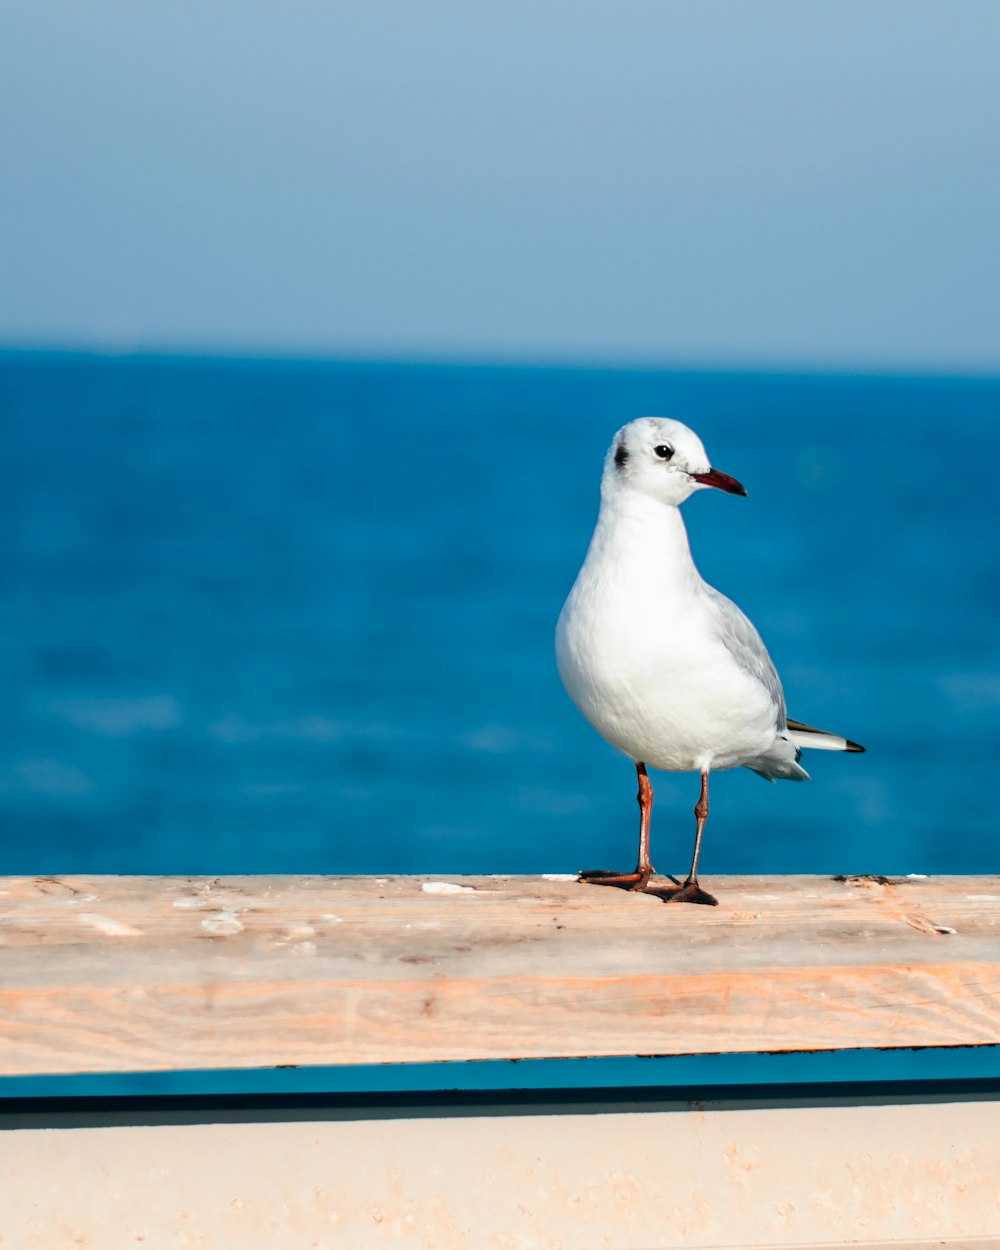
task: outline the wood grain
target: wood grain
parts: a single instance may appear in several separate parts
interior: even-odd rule
[[[912,879],[713,878],[720,907],[667,906],[654,897],[541,878],[331,878],[309,877],[183,878],[0,878],[0,1075],[514,1058],[998,1044],[1000,1036],[1000,877]]]

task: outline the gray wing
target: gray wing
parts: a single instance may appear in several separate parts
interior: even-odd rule
[[[736,604],[707,583],[702,583],[702,589],[709,601],[710,615],[718,638],[725,646],[741,669],[758,679],[768,692],[776,707],[775,720],[779,733],[786,729],[786,708],[780,679],[758,631]]]

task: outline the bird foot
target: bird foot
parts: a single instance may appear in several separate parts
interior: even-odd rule
[[[578,875],[578,880],[584,883],[607,886],[612,886],[630,891],[645,891],[652,870],[638,870],[623,873],[605,870],[581,870]]]
[[[697,881],[688,880],[681,887],[674,889],[659,887],[645,890],[646,892],[660,897],[667,903],[687,903],[717,906],[718,900],[700,887]]]

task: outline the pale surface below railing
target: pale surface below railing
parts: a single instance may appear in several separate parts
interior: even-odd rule
[[[1000,1250],[996,1102],[951,1101],[896,1105],[659,1108],[638,1102],[632,1111],[494,1108],[463,1114],[336,1119],[322,1113],[295,1120],[153,1124],[0,1131],[0,1245],[11,1250],[196,1250],[492,1250],[646,1250],[864,1247],[873,1250]]]

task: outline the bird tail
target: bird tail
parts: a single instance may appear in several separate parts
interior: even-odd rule
[[[866,748],[841,736],[823,731],[788,718],[787,725],[789,738],[797,747],[826,750],[854,752],[864,752]]]
[[[803,781],[810,780],[810,776],[798,761],[799,753],[796,749],[796,758],[787,760],[776,760],[772,757],[746,764],[746,767],[764,779],[772,782],[778,780]]]

